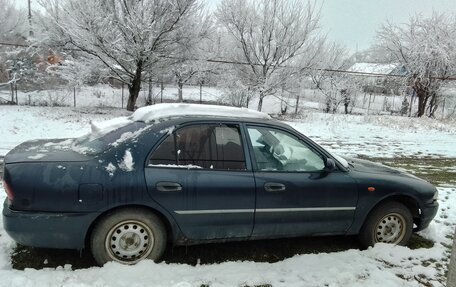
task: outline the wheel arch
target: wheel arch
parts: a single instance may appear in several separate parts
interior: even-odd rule
[[[105,210],[94,219],[89,226],[86,232],[84,241],[84,245],[87,249],[90,245],[90,238],[94,228],[98,222],[109,215],[109,214],[114,213],[120,210],[133,208],[136,209],[142,209],[147,212],[153,213],[155,215],[161,220],[164,225],[166,230],[167,240],[168,242],[172,242],[175,240],[176,236],[174,232],[175,230],[172,224],[168,218],[161,212],[154,208],[149,206],[137,204],[126,205],[118,206]]]
[[[397,202],[402,204],[406,207],[408,208],[412,215],[413,221],[415,224],[418,222],[420,214],[420,208],[417,200],[411,196],[407,195],[399,194],[394,194],[389,196],[378,201],[370,210],[366,215],[364,218],[360,227],[360,231],[364,225],[367,220],[374,211],[380,206],[389,202]]]

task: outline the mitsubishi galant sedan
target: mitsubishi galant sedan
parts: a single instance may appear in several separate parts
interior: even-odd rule
[[[76,249],[89,248],[98,264],[115,261],[131,265],[143,259],[159,260],[169,242],[176,245],[183,245],[222,241],[247,240],[302,236],[358,234],[361,245],[367,247],[379,242],[403,245],[407,243],[412,233],[427,227],[438,209],[436,188],[427,182],[409,174],[363,160],[342,158],[329,152],[286,124],[272,119],[268,115],[246,109],[201,105],[177,104],[161,104],[139,109],[129,117],[118,118],[102,123],[92,123],[92,132],[82,138],[31,141],[20,145],[8,153],[5,160],[3,185],[7,195],[3,210],[4,228],[15,241],[23,245],[38,247]]]

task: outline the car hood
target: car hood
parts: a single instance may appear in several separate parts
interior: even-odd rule
[[[48,139],[46,140],[37,140],[25,142],[17,146],[6,155],[4,159],[4,164],[24,162],[75,162],[88,160],[87,150],[74,144],[74,139]]]
[[[354,158],[346,158],[347,162],[350,164],[350,168],[358,172],[366,173],[385,174],[403,176],[409,177],[421,180],[423,180],[407,172],[396,169],[380,164],[365,160]]]

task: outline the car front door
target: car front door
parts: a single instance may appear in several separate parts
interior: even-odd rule
[[[148,190],[153,199],[170,212],[188,239],[199,240],[248,237],[252,234],[255,200],[255,184],[250,162],[246,160],[244,149],[246,145],[246,139],[241,137],[240,126],[236,124],[191,124],[178,129],[168,136],[152,153],[145,169],[145,173]]]
[[[356,183],[347,173],[341,170],[325,171],[326,156],[312,143],[307,142],[296,135],[285,130],[259,126],[248,126],[247,130],[249,137],[251,153],[253,157],[257,196],[253,237],[306,235],[332,233],[344,233],[352,223],[358,196]]]

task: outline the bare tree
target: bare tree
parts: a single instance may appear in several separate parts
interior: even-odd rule
[[[325,101],[324,111],[328,113],[331,112],[335,113],[341,104],[344,106],[344,111],[347,115],[350,111],[349,108],[353,106],[355,102],[354,98],[360,88],[359,80],[356,76],[340,73],[333,72],[330,70],[343,70],[347,68],[349,64],[349,59],[345,48],[335,43],[329,43],[321,46],[317,61],[318,63],[314,69],[310,71],[310,76],[316,88],[323,94]]]
[[[309,72],[313,82],[318,90],[323,88],[323,84],[326,78],[331,77],[333,73],[329,70],[341,70],[347,67],[347,52],[345,48],[335,43],[329,43],[321,46],[319,54],[317,60],[318,64],[316,65],[314,69]]]
[[[211,57],[211,46],[213,46],[211,35],[213,25],[209,16],[202,11],[200,13],[192,15],[192,16],[185,20],[185,28],[175,34],[175,41],[180,44],[175,54],[176,58],[172,64],[170,65],[172,74],[178,87],[178,101],[183,102],[183,86],[194,78],[198,77],[198,75],[202,76],[214,69],[214,65],[202,59]]]
[[[456,19],[454,15],[438,14],[434,13],[430,18],[423,18],[419,15],[410,18],[409,23],[401,25],[389,23],[385,24],[380,30],[377,35],[378,41],[378,45],[389,51],[395,58],[399,62],[404,65],[410,74],[410,85],[414,92],[418,98],[418,109],[417,116],[420,117],[426,114],[432,118],[438,105],[438,91],[447,78],[456,74]]]
[[[12,1],[8,0],[0,0],[0,41],[23,44],[25,40],[25,18],[19,9],[17,9]],[[20,49],[8,47],[2,47],[0,50],[0,87],[14,84],[21,78],[19,74],[11,69],[11,59],[15,58],[16,54],[25,49],[20,48]]]
[[[12,1],[8,0],[0,0],[0,40],[5,41],[11,41],[18,42],[17,40],[25,35],[26,28],[25,13],[16,8]]]
[[[241,65],[234,65],[236,73],[246,86],[257,91],[259,96],[258,110],[262,109],[263,99],[268,95],[275,92],[281,85],[285,77],[283,67],[307,52],[319,40],[318,33],[319,13],[316,9],[315,4],[299,0],[223,0],[218,7],[216,14],[219,21],[227,31],[232,41],[232,46],[227,55],[231,60],[247,63],[247,66]]]
[[[45,7],[48,18],[52,20],[51,25],[47,25],[47,34],[51,42],[58,43],[78,49],[98,60],[94,64],[100,63],[108,68],[115,77],[128,85],[129,95],[127,110],[134,110],[136,101],[138,97],[144,72],[153,70],[161,56],[172,57],[178,45],[174,38],[176,33],[181,29],[183,21],[198,10],[199,6],[196,0],[140,0],[134,1],[112,0],[73,0],[47,1],[43,0],[41,4]]]

